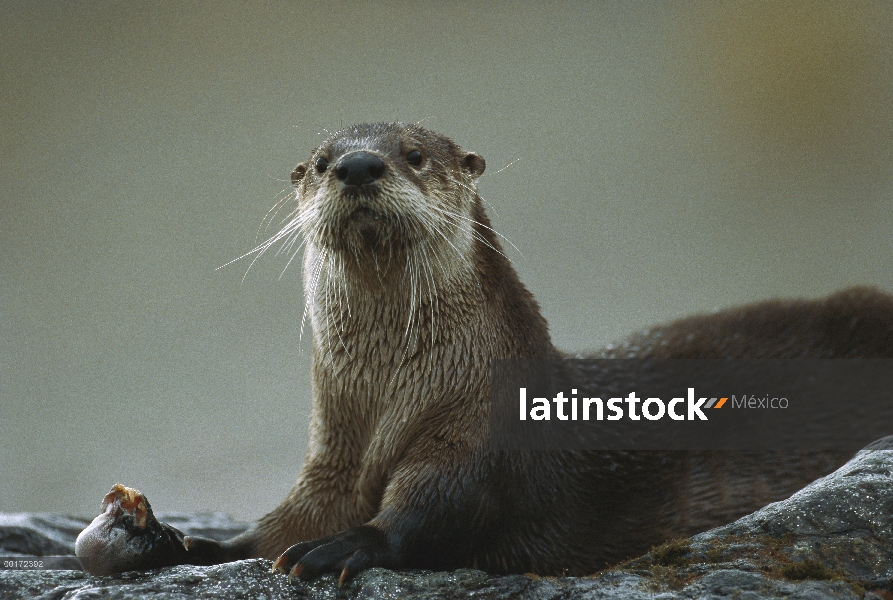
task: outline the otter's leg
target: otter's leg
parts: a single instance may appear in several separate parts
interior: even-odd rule
[[[339,573],[339,584],[365,569],[373,567],[449,569],[471,564],[475,555],[483,550],[480,540],[490,538],[481,531],[498,520],[493,513],[501,503],[492,500],[492,463],[487,457],[459,452],[447,445],[431,448],[431,439],[428,444],[415,448],[408,453],[391,475],[381,498],[380,511],[362,524],[322,537],[290,546],[274,563],[272,570],[305,580],[311,580],[326,572]]]

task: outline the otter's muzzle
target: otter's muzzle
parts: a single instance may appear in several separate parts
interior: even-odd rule
[[[356,151],[343,156],[337,163],[335,169],[335,176],[346,185],[359,186],[369,184],[380,178],[385,170],[385,163],[377,156],[371,153],[363,151]]]

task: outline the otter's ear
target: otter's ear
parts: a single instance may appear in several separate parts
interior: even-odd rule
[[[307,163],[299,163],[291,173],[291,182],[293,186],[297,186],[307,172]]]
[[[462,169],[470,174],[474,178],[476,178],[483,174],[486,166],[485,159],[479,155],[469,151],[461,160]]]

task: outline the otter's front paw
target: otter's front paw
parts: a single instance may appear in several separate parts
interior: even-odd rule
[[[385,533],[370,524],[337,533],[331,536],[294,545],[284,552],[273,565],[273,572],[288,573],[290,579],[294,576],[306,581],[311,580],[326,572],[339,572],[338,587],[362,570],[372,567],[390,567],[392,562]]]
[[[105,575],[132,570],[145,570],[182,564],[213,564],[225,560],[226,549],[214,540],[186,536],[175,528],[156,519],[147,499],[137,490],[117,483],[103,499],[100,513],[89,526],[79,534],[75,546],[75,552],[85,570],[94,575]]]

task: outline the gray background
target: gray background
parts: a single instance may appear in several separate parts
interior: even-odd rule
[[[253,247],[259,224],[282,190],[292,166],[306,157],[325,129],[367,120],[420,120],[488,159],[488,175],[479,181],[496,227],[520,248],[509,255],[543,307],[557,345],[568,350],[596,346],[657,321],[773,296],[820,296],[855,283],[893,288],[893,3],[557,3],[414,3],[3,3],[0,21],[0,253],[0,511],[57,511],[93,516],[101,497],[116,480],[139,488],[162,510],[221,509],[246,520],[258,517],[283,498],[299,470],[307,437],[309,345],[298,340],[302,301],[299,268],[282,271],[286,260],[267,255],[245,276],[247,261],[214,270]]]

